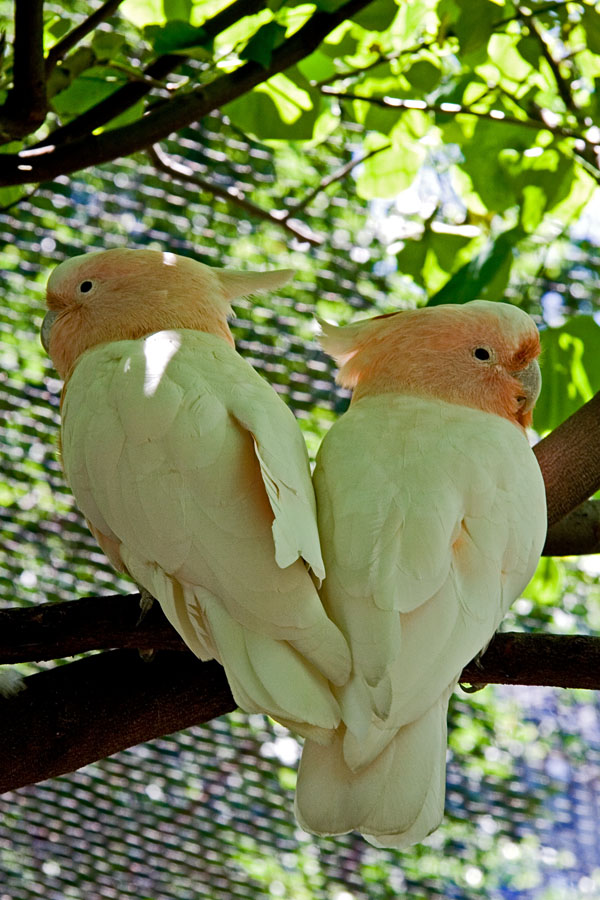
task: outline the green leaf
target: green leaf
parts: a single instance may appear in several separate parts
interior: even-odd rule
[[[211,40],[204,29],[200,27],[195,27],[184,21],[172,20],[163,25],[150,25],[144,28],[144,36],[152,45],[157,54],[177,53],[192,48],[201,48],[206,46]]]
[[[180,20],[189,22],[193,6],[191,0],[163,0],[163,7],[165,16],[169,20]]]
[[[251,92],[223,107],[223,111],[237,127],[262,139],[302,140],[311,139],[320,110],[321,96],[303,77],[296,67],[274,76],[267,81],[259,85]]]
[[[438,13],[440,20],[444,19],[447,27],[451,22],[451,30],[458,39],[461,51],[463,55],[485,50],[492,31],[493,25],[505,15],[503,6],[488,0],[478,0],[474,3],[470,0],[442,0],[438,7]]]
[[[504,292],[512,267],[514,247],[524,234],[521,228],[517,227],[504,232],[474,258],[459,268],[457,272],[448,280],[444,286],[429,299],[428,305],[436,305],[446,303],[462,303],[477,299],[495,300],[500,298]]]
[[[113,32],[97,31],[94,35],[91,45],[97,59],[101,61],[113,59],[119,52],[125,43],[126,39],[123,35]]]
[[[76,78],[66,90],[62,91],[52,99],[52,107],[57,114],[62,117],[73,117],[85,111],[112,94],[127,80],[122,72],[105,66],[96,66],[84,71],[80,76]]]
[[[120,13],[131,22],[139,28],[143,28],[151,24],[163,24],[166,20],[164,9],[163,0],[125,0],[119,8]]]
[[[368,31],[384,31],[390,26],[398,12],[398,7],[394,0],[374,0],[363,9],[352,17],[352,20]]]
[[[404,73],[405,77],[416,90],[423,93],[428,93],[434,89],[439,82],[441,75],[440,69],[431,62],[424,59],[416,62]]]
[[[307,80],[324,81],[333,78],[337,70],[332,58],[320,49],[317,50],[298,63],[298,69]]]
[[[541,333],[542,349],[540,364],[542,375],[542,390],[535,409],[534,422],[536,429],[541,432],[552,430],[592,397],[600,388],[600,328],[592,317],[583,315],[569,319],[559,328],[548,328]]]
[[[423,151],[415,141],[412,147],[407,146],[400,150],[393,146],[388,148],[388,142],[380,136],[374,135],[371,140],[367,139],[365,143],[365,149],[377,149],[377,145],[382,147],[381,151],[367,159],[357,175],[357,192],[360,197],[367,199],[390,197],[409,187],[412,183],[421,165],[423,157]]]
[[[257,33],[250,39],[240,54],[241,59],[257,62],[266,69],[270,65],[273,51],[285,38],[286,28],[275,22],[269,22],[261,27]]]
[[[600,14],[596,8],[586,5],[583,11],[582,18],[582,22],[587,34],[587,46],[593,53],[600,54]]]

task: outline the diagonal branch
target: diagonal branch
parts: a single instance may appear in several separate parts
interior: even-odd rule
[[[101,23],[113,15],[123,0],[107,0],[104,4],[87,18],[58,41],[49,51],[45,61],[46,78],[50,75],[58,62],[64,58],[66,54]]]
[[[45,119],[47,108],[45,70],[43,51],[43,0],[19,0],[14,4],[15,12],[14,59],[13,68],[13,86],[0,110],[0,135],[6,139],[20,138],[34,131]]]
[[[150,662],[144,662],[136,651],[121,650],[93,656],[28,677],[25,681],[26,689],[8,699],[0,699],[0,712],[3,724],[0,736],[0,793],[68,772],[141,742],[204,722],[233,710],[235,706],[222,668],[215,662],[202,663],[190,653],[160,653]]]
[[[357,156],[344,165],[328,175],[324,177],[316,187],[305,195],[293,208],[294,215],[305,209],[315,198],[320,193],[332,184],[342,180],[356,167],[375,155],[390,148],[392,144],[387,144],[359,156]]]
[[[555,60],[543,36],[535,23],[534,14],[517,5],[519,16],[525,22],[530,33],[536,40],[540,47],[541,52],[551,71],[559,93],[566,109],[577,117],[581,114],[575,103],[571,91],[569,83],[562,75],[559,62]],[[535,15],[539,14],[537,9]]]
[[[280,227],[296,238],[316,246],[322,244],[322,239],[303,223],[292,219],[288,210],[268,211],[248,200],[239,187],[233,185],[226,187],[220,186],[194,173],[191,167],[182,165],[169,158],[163,153],[158,145],[154,145],[148,152],[148,156],[158,170],[179,181],[193,185],[204,191],[221,198],[237,206],[250,215]]]
[[[600,445],[600,392],[534,447],[535,452],[546,485],[549,527],[554,525],[586,499],[600,489],[600,455],[597,450]]]
[[[164,54],[155,60],[140,72],[139,78],[126,84],[67,124],[55,129],[49,136],[34,146],[39,147],[50,145],[55,146],[88,136],[96,129],[103,126],[134,105],[146,95],[171,72],[185,63],[187,58],[181,54]],[[266,5],[266,0],[236,0],[216,15],[203,23],[202,27],[209,38],[214,37],[227,28],[241,16],[255,13]]]
[[[306,24],[274,50],[269,66],[265,68],[256,62],[249,62],[239,68],[191,91],[174,97],[150,112],[134,123],[96,135],[89,135],[58,146],[54,144],[22,151],[17,154],[4,154],[0,160],[0,186],[4,186],[50,180],[61,174],[68,174],[89,166],[101,164],[144,149],[187,126],[246,93],[256,86],[307,57],[336,26],[368,5],[369,0],[349,0],[332,12],[317,11]]]

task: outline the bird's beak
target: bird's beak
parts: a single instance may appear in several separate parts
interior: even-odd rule
[[[542,381],[540,368],[536,359],[533,359],[524,369],[511,373],[520,383],[523,389],[523,397],[519,398],[522,403],[521,410],[524,412],[530,412],[533,408],[539,395]]]
[[[50,333],[53,324],[59,313],[57,310],[51,310],[46,313],[41,326],[41,343],[48,354],[49,352]]]

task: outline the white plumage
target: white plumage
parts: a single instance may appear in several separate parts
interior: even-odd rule
[[[382,393],[365,391],[331,429],[321,445],[313,478],[327,576],[320,592],[326,610],[347,638],[353,658],[352,676],[337,692],[343,720],[329,745],[305,741],[297,785],[296,806],[298,819],[307,830],[330,835],[359,829],[374,844],[402,848],[422,839],[440,824],[444,808],[447,706],[462,668],[488,643],[508,608],[533,576],[544,540],[546,524],[544,483],[523,430],[503,416],[439,399],[424,385],[421,395],[396,388]],[[403,312],[390,326],[401,328]],[[441,360],[440,378],[450,377]],[[327,334],[326,349],[337,339]],[[413,354],[420,356],[421,346],[417,341]],[[389,324],[371,322],[382,331]],[[399,353],[398,369],[405,361]]]

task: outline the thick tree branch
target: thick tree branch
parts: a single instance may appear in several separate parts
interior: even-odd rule
[[[135,651],[121,650],[93,656],[26,678],[24,690],[12,697],[0,700],[0,716],[4,725],[0,734],[0,793],[68,772],[139,743],[204,722],[233,710],[235,706],[222,668],[215,662],[201,663],[189,653],[160,652],[151,662],[144,662]],[[515,634],[497,634],[484,655],[463,669],[461,683],[549,684],[567,687],[600,688],[600,639],[579,636]]]
[[[165,155],[157,144],[148,151],[149,158],[158,170],[181,182],[194,185],[201,190],[221,198],[243,210],[251,216],[271,223],[281,228],[299,240],[308,242],[314,246],[319,245],[324,241],[302,222],[291,219],[289,210],[266,210],[249,201],[239,187],[234,185],[223,187],[196,174],[191,167],[176,162]]]
[[[309,55],[336,26],[366,6],[370,0],[349,0],[333,12],[318,12],[297,32],[285,41],[273,52],[270,64],[266,69],[254,62],[249,62],[233,72],[222,76],[185,94],[178,95],[157,107],[135,123],[95,135],[77,139],[59,146],[55,144],[24,150],[17,154],[5,154],[0,157],[0,186],[39,182],[52,179],[61,174],[69,174],[92,165],[97,165],[147,148],[248,92],[254,87]]]
[[[600,392],[535,446],[534,450],[545,481],[548,506],[548,524],[552,526],[600,489],[600,455],[597,450],[600,445]]]
[[[0,136],[8,140],[22,137],[34,131],[45,119],[47,108],[45,70],[43,51],[43,0],[20,0],[14,4],[15,14],[14,60],[13,67],[13,86],[0,110]]]
[[[569,556],[595,554],[600,553],[600,500],[591,500],[585,502],[554,524],[549,530],[543,552],[543,556]]]
[[[123,0],[107,0],[104,4],[87,18],[69,32],[54,45],[47,54],[45,66],[47,78],[58,62],[64,58],[67,53],[115,12]]]
[[[234,709],[235,705],[221,666],[214,662],[202,663],[190,653],[160,653],[150,662],[144,662],[136,651],[121,650],[93,656],[25,678],[26,688],[12,698],[0,699],[2,726],[0,733],[0,793],[68,772],[141,742],[207,721]]]

